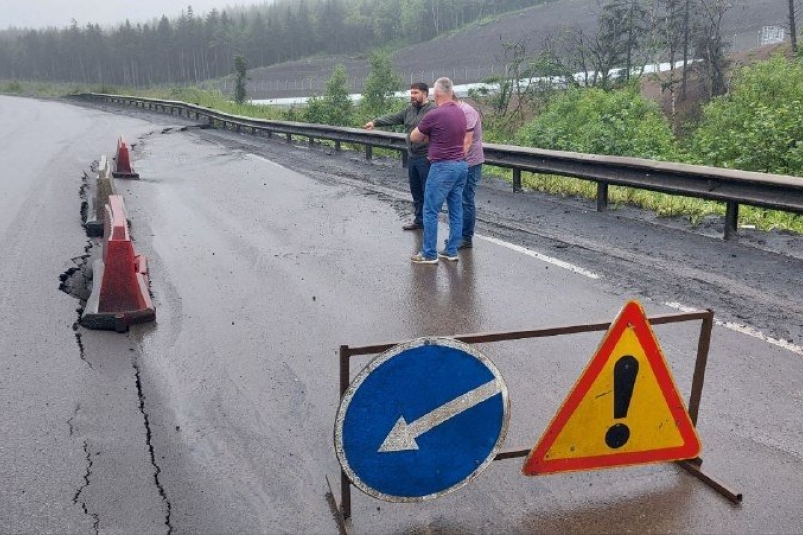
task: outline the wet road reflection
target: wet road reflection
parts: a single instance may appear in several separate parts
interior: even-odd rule
[[[459,252],[460,259],[456,262],[440,259],[437,265],[419,265],[410,263],[410,268],[412,282],[410,311],[412,323],[422,335],[443,335],[448,336],[476,332],[482,320],[481,313],[482,307],[476,291],[477,278],[471,248]],[[420,250],[422,238],[420,233],[415,234],[413,251]]]

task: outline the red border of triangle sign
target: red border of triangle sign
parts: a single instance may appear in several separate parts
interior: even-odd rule
[[[637,301],[629,301],[622,309],[604,337],[598,349],[540,439],[528,456],[523,469],[525,476],[689,459],[698,457],[702,446],[644,310]]]

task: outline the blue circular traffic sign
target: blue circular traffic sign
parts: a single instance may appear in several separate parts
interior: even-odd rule
[[[491,361],[471,346],[448,338],[420,338],[394,347],[372,360],[355,378],[342,398],[335,424],[335,449],[342,468],[355,486],[372,497],[395,502],[416,502],[441,496],[468,483],[490,464],[504,441],[509,418],[509,402],[505,382]]]

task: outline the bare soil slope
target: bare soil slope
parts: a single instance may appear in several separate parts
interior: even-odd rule
[[[502,43],[524,41],[532,53],[537,52],[546,38],[568,27],[593,32],[596,26],[598,0],[554,0],[526,10],[508,14],[492,21],[475,24],[469,28],[427,42],[415,44],[399,50],[394,57],[397,70],[405,79],[431,81],[442,75],[450,76],[459,84],[479,81],[493,73],[499,73],[502,65]],[[323,83],[331,74],[333,67],[340,62],[345,66],[352,80],[352,90],[359,91],[368,71],[366,55],[318,57],[254,69],[249,72],[249,95],[253,98],[272,98],[309,95],[322,92]],[[773,25],[785,26],[787,21],[787,4],[778,0],[736,0],[724,21],[725,32],[732,40],[733,51],[743,51],[758,47],[761,27]]]

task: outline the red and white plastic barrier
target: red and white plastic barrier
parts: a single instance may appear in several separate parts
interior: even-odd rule
[[[118,178],[139,178],[139,174],[134,169],[131,163],[130,150],[123,137],[121,135],[118,140],[117,149],[115,160],[115,167],[112,173],[113,177]]]
[[[131,241],[122,197],[110,194],[106,208],[102,259],[94,260],[92,291],[81,319],[81,324],[88,328],[114,330],[125,332],[132,324],[148,322],[155,320],[155,308],[149,295],[149,283],[146,258],[141,255],[136,255]]]
[[[87,200],[88,207],[87,214],[87,219],[85,225],[87,236],[92,237],[101,237],[104,233],[104,224],[106,208],[108,201],[108,196],[116,194],[114,183],[109,163],[106,155],[101,155],[97,169],[97,179],[89,184]]]

